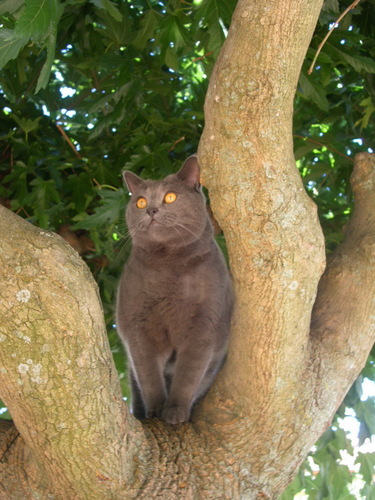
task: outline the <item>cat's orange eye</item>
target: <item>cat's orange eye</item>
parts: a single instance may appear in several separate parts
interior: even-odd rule
[[[136,204],[137,208],[142,209],[146,208],[147,204],[147,200],[145,198],[141,197],[137,200]]]
[[[174,202],[177,198],[177,195],[175,193],[171,192],[170,192],[166,194],[164,198],[164,202],[169,204]]]

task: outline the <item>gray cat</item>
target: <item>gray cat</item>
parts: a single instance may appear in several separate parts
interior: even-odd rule
[[[230,278],[224,259],[213,237],[213,230],[205,206],[205,199],[200,186],[199,168],[196,156],[190,156],[178,172],[159,181],[143,180],[130,171],[124,172],[124,179],[131,193],[131,198],[126,211],[127,224],[132,240],[132,250],[120,281],[117,300],[117,328],[126,348],[129,364],[133,414],[139,419],[157,416],[172,424],[188,421],[194,403],[207,392],[224,361],[228,343],[233,302],[233,296]]]

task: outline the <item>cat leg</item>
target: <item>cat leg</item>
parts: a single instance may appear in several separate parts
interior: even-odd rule
[[[160,363],[153,352],[143,346],[142,352],[135,354],[133,353],[131,357],[134,370],[133,376],[135,380],[134,388],[132,384],[132,397],[136,399],[140,397],[144,410],[144,418],[149,418],[155,416],[161,416],[162,409],[167,396],[164,379]]]
[[[177,354],[176,364],[169,395],[163,409],[162,417],[167,423],[174,424],[189,420],[191,409],[194,402],[197,396],[197,393],[211,360],[212,347],[206,344],[200,348],[196,345],[180,350]]]
[[[138,419],[142,419],[146,418],[146,410],[140,389],[133,370],[130,366],[129,368],[129,379],[131,391],[131,406],[132,414]]]
[[[195,403],[204,396],[208,391],[217,375],[223,366],[226,359],[226,349],[216,354],[215,358],[211,361],[209,366],[204,375],[199,386],[196,394],[196,398],[194,402]]]

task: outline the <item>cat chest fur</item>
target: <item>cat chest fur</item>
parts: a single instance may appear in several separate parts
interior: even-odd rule
[[[144,330],[151,330],[156,336],[161,329],[166,329],[176,336],[179,331],[193,328],[198,321],[213,321],[210,314],[222,291],[225,268],[222,262],[215,262],[215,256],[208,253],[205,260],[193,265],[191,261],[187,266],[180,262],[174,266],[165,261],[163,264],[157,261],[150,267],[135,259],[131,259],[125,270],[120,289],[123,305],[122,312],[127,323],[142,323]],[[207,266],[207,260],[212,260],[211,266]]]

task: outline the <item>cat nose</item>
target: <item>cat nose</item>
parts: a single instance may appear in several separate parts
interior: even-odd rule
[[[155,207],[151,207],[146,210],[148,211],[146,211],[149,216],[153,217],[159,210],[159,209]]]

